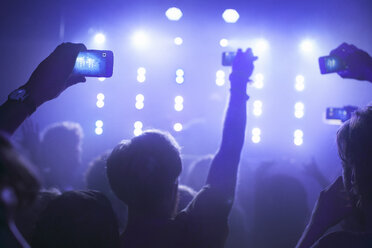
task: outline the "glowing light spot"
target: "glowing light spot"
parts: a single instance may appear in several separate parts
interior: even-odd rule
[[[299,129],[296,129],[294,132],[294,137],[297,138],[295,137],[299,138],[302,138],[303,136],[303,131]]]
[[[137,74],[142,75],[146,74],[146,69],[143,67],[139,67],[137,70]]]
[[[309,39],[307,39],[303,40],[300,44],[300,49],[305,53],[311,53],[314,49],[314,41],[313,41]]]
[[[221,47],[227,47],[229,43],[227,39],[221,39],[219,43]]]
[[[95,127],[102,128],[103,126],[103,121],[101,120],[97,120],[95,124],[97,126]]]
[[[173,127],[173,129],[177,132],[178,132],[182,131],[183,127],[181,123],[175,123]]]
[[[135,106],[136,108],[136,109],[140,110],[144,108],[144,103],[142,102],[136,102]]]
[[[138,31],[136,32],[135,32],[131,38],[132,38],[132,42],[135,47],[140,49],[144,49],[148,47],[149,43],[149,39],[147,35],[144,31]]]
[[[262,109],[258,108],[254,108],[256,109],[253,109],[253,114],[256,116],[261,116],[262,114]]]
[[[136,121],[134,124],[134,128],[137,129],[142,129],[143,127],[143,123],[140,121]]]
[[[223,12],[222,16],[226,23],[233,23],[237,22],[240,16],[238,12],[234,9],[227,9]]]
[[[304,110],[304,104],[301,102],[297,102],[295,105],[295,110]]]
[[[184,83],[184,77],[181,77],[177,76],[176,78],[176,82],[177,84],[181,84]]]
[[[101,82],[105,81],[106,78],[104,77],[100,77],[97,79]]]
[[[105,35],[101,33],[97,33],[94,37],[94,42],[98,44],[102,44],[104,43],[106,39]]]
[[[182,104],[184,100],[182,96],[176,96],[175,99],[175,103],[178,104]]]
[[[252,138],[251,138],[253,143],[259,143],[261,141],[261,137],[259,136],[252,136]]]
[[[170,20],[172,21],[176,21],[180,20],[183,15],[182,11],[179,8],[173,7],[169,8],[165,13],[166,17]]]
[[[183,108],[183,104],[175,104],[174,109],[175,107],[175,110],[179,112],[182,111],[184,107]]]
[[[179,77],[183,77],[184,75],[184,71],[181,69],[177,69],[176,72],[176,76]]]
[[[257,100],[256,101],[255,100],[253,104],[254,108],[262,108],[262,104],[263,106],[262,101],[258,100]]]
[[[140,129],[134,129],[133,134],[136,136],[138,136],[142,134],[144,132]]]
[[[97,100],[102,101],[106,98],[105,97],[103,93],[98,93],[97,96]]]
[[[261,135],[261,131],[260,128],[253,128],[252,131],[252,135],[255,136],[260,136]]]
[[[179,46],[180,45],[184,44],[183,43],[183,39],[181,37],[177,37],[174,39],[174,43]]]
[[[144,100],[145,99],[143,94],[137,94],[135,99],[136,99],[137,102],[143,102]]]
[[[303,139],[301,138],[294,138],[294,144],[297,146],[301,146],[303,143]]]
[[[104,101],[99,100],[96,102],[96,106],[99,108],[103,108],[104,106]]]
[[[216,73],[216,78],[225,78],[225,72],[222,70],[218,70]]]
[[[103,133],[103,129],[100,127],[96,127],[95,130],[96,135],[101,135]]]
[[[141,83],[145,82],[146,78],[147,77],[143,74],[139,74],[138,76],[137,74],[137,80],[140,84]]]

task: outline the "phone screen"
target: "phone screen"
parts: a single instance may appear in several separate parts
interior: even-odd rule
[[[341,71],[345,71],[347,68],[345,63],[340,58],[332,56],[325,56],[319,58],[319,65],[321,73],[322,74],[332,73]]]
[[[113,52],[105,50],[86,50],[88,51],[83,51],[78,54],[72,74],[85,76],[90,77],[111,77],[113,72]]]
[[[236,55],[236,52],[223,52],[222,55],[222,65],[225,66],[232,66],[233,61]]]

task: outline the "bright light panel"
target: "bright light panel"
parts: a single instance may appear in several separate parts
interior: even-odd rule
[[[179,8],[173,7],[169,8],[165,13],[166,17],[171,21],[176,21],[180,20],[183,15],[182,11]]]
[[[223,12],[222,16],[226,23],[234,23],[238,21],[239,17],[240,17],[238,12],[234,9],[227,9]]]

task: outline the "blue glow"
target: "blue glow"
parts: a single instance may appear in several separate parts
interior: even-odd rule
[[[225,79],[223,78],[217,78],[216,81],[216,85],[219,86],[223,86],[225,83]]]
[[[239,17],[240,17],[238,12],[234,9],[227,9],[223,12],[222,16],[226,23],[234,23],[238,21]]]
[[[105,59],[106,53],[87,51],[83,51],[78,54],[73,71],[73,73],[83,75],[87,75],[87,76],[91,75],[93,76],[100,75],[104,75],[106,70],[106,64]]]
[[[179,8],[173,7],[169,8],[165,13],[166,17],[170,20],[172,21],[176,21],[180,20],[183,15],[182,11]]]
[[[260,55],[265,52],[269,49],[269,43],[266,39],[260,38],[262,39],[257,39],[254,44],[253,46],[253,50],[255,55]]]

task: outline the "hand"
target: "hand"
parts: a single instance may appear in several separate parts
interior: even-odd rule
[[[66,43],[62,43],[43,61],[39,65],[32,74],[25,86],[29,93],[29,97],[36,106],[38,106],[47,101],[55,98],[61,94],[66,88],[79,82],[84,82],[87,80],[82,76],[70,76],[74,67],[77,56],[80,51],[86,50],[86,47],[82,44]]]
[[[316,204],[313,211],[310,224],[319,230],[325,231],[329,228],[335,225],[346,217],[352,213],[353,208],[349,197],[344,187],[342,178],[341,176],[336,179],[336,181],[321,192],[319,196]]]
[[[343,60],[348,65],[348,70],[337,73],[343,78],[350,78],[360,80],[366,80],[372,82],[372,59],[370,55],[366,52],[362,50],[357,48],[356,46],[347,44],[348,43],[343,43],[337,48],[331,51],[330,55],[338,57]]]
[[[249,47],[244,53],[241,49],[238,49],[236,56],[234,59],[232,66],[232,72],[230,76],[230,81],[232,82],[231,87],[233,88],[236,81],[244,83],[244,87],[249,80],[254,68],[253,62],[258,59],[258,57],[254,56],[252,51]]]

